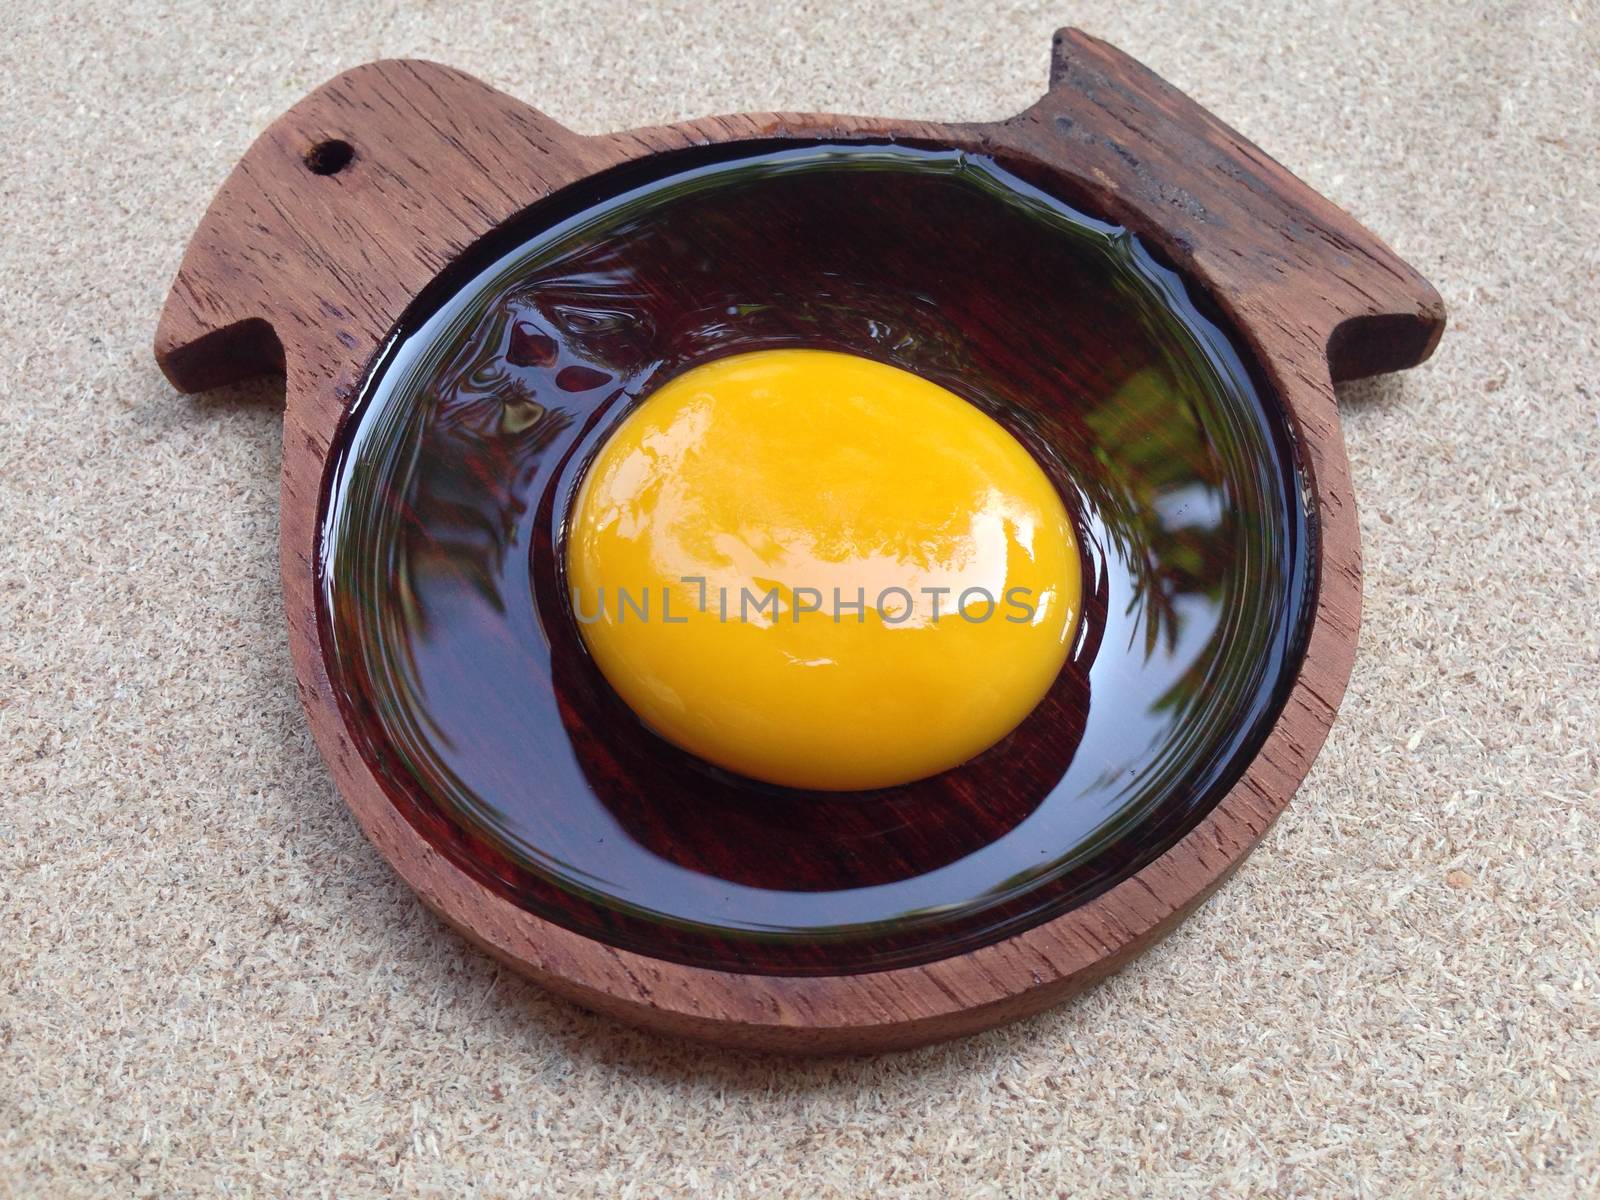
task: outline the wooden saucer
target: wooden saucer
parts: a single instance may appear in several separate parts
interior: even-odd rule
[[[447,67],[415,61],[381,61],[346,72],[296,105],[256,141],[216,197],[189,246],[156,332],[156,358],[175,387],[190,393],[281,368],[286,378],[281,554],[285,600],[300,691],[318,743],[340,790],[370,839],[427,904],[488,951],[555,992],[636,1023],[725,1044],[825,1054],[904,1047],[967,1033],[1036,1012],[1112,972],[1177,924],[1246,856],[1302,781],[1332,722],[1355,655],[1361,556],[1332,383],[1419,364],[1444,331],[1444,307],[1434,290],[1380,241],[1249,143],[1119,51],[1070,29],[1056,36],[1049,93],[1025,113],[998,123],[947,125],[806,114],[748,114],[596,137],[576,136],[537,111]],[[425,288],[491,234],[536,204],[601,173],[698,145],[879,143],[963,151],[1012,166],[1080,210],[1133,232],[1209,299],[1288,416],[1314,500],[1315,604],[1298,673],[1258,752],[1231,788],[1181,839],[1132,874],[1064,913],[962,953],[892,969],[790,975],[718,969],[629,950],[540,916],[466,869],[397,804],[354,735],[333,677],[318,601],[323,503],[348,416],[387,343]]]

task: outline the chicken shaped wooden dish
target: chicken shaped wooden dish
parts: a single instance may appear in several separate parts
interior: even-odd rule
[[[1020,116],[994,123],[946,125],[819,115],[753,114],[585,137],[460,72],[424,62],[381,61],[341,74],[275,122],[224,183],[187,250],[155,339],[161,369],[186,393],[281,369],[286,378],[281,548],[284,595],[301,698],[337,786],[372,842],[430,907],[502,961],[583,1006],[716,1043],[822,1053],[904,1047],[974,1031],[1037,1011],[1111,972],[1176,926],[1254,847],[1306,774],[1333,721],[1354,657],[1361,590],[1356,517],[1332,384],[1422,362],[1445,326],[1439,296],[1381,242],[1245,140],[1109,45],[1070,30],[1057,36],[1048,94]]]

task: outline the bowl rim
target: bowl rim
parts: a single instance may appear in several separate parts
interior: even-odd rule
[[[636,927],[630,937],[604,928],[606,911],[627,903],[598,876],[602,864],[588,864],[557,824],[548,831],[550,841],[519,840],[516,832],[497,823],[493,803],[471,816],[449,815],[449,804],[407,793],[407,771],[394,757],[393,744],[373,714],[407,704],[404,694],[432,691],[423,678],[410,687],[383,686],[372,665],[352,671],[337,652],[348,635],[352,644],[362,637],[338,617],[361,621],[361,604],[343,608],[337,579],[348,577],[328,566],[342,541],[331,532],[330,513],[343,507],[336,498],[351,478],[352,439],[359,442],[375,416],[375,407],[390,403],[396,393],[388,381],[399,375],[409,404],[424,403],[439,369],[437,337],[457,338],[461,311],[496,305],[523,287],[518,264],[540,260],[552,240],[564,247],[592,238],[597,221],[603,229],[624,210],[630,221],[658,206],[684,203],[680,185],[688,180],[714,192],[749,166],[786,175],[830,176],[837,184],[849,183],[853,172],[869,171],[876,177],[896,171],[915,173],[932,167],[945,178],[957,177],[952,152],[917,148],[902,157],[878,156],[883,149],[898,155],[905,147],[877,139],[845,144],[784,139],[715,144],[648,156],[630,166],[601,173],[553,195],[469,247],[412,302],[380,355],[369,365],[360,384],[360,398],[344,423],[336,452],[330,457],[321,491],[318,601],[324,663],[334,681],[346,725],[377,776],[386,782],[392,801],[428,841],[471,876],[498,889],[520,907],[528,907],[527,883],[557,877],[561,891],[594,889],[594,908],[563,914],[535,904],[529,911],[551,914],[545,918],[581,934],[651,957],[748,974],[801,975],[851,974],[940,959],[1010,935],[1006,929],[971,930],[954,938],[943,924],[928,924],[920,947],[909,940],[890,949],[853,946],[849,954],[828,953],[830,969],[822,970],[779,957],[740,965],[720,965],[715,947],[701,957],[686,947],[651,946],[648,931]],[[1272,640],[1292,644],[1285,666],[1266,675],[1247,695],[1250,707],[1260,703],[1264,692],[1276,693],[1297,670],[1315,589],[1309,582],[1314,538],[1306,535],[1299,445],[1294,442],[1281,405],[1220,315],[1203,311],[1191,293],[1178,303],[1160,298],[1176,277],[1142,250],[1124,260],[1119,253],[1122,231],[1062,203],[1057,211],[1077,229],[1073,236],[1093,240],[1088,255],[1117,255],[1118,289],[1136,284],[1141,290],[1136,305],[1164,304],[1168,317],[1198,343],[1211,348],[1194,350],[1195,355],[1220,353],[1213,339],[1225,341],[1229,358],[1243,358],[1231,368],[1219,365],[1220,393],[1260,414],[1274,483],[1261,500],[1276,515],[1272,501],[1284,500],[1291,532],[1292,570],[1285,575],[1283,608],[1271,611]],[[1175,806],[1184,813],[1178,828],[1190,828],[1220,797],[1216,780],[1197,793],[1190,781],[1180,781],[1135,820],[1132,833],[1118,833],[1116,841],[1146,842],[1136,861],[1154,857],[1180,833],[1166,825]],[[1113,556],[1085,523],[1084,508],[1093,511],[1093,502],[1082,498],[1064,500],[1073,515],[1079,560],[1086,580],[1096,574],[1096,560]],[[631,405],[626,402],[579,419],[577,438],[588,450],[573,451],[578,461],[604,443],[606,431],[626,419]],[[539,504],[535,524],[549,533],[555,556],[562,554],[564,512],[588,467],[579,465],[570,484],[561,486],[552,513]],[[1038,191],[1006,170],[1004,163],[985,157],[980,167],[989,182],[1017,186],[1004,200],[980,190],[979,199],[996,205],[1031,203]],[[1219,727],[1191,752],[1204,759],[1226,740],[1251,729],[1263,731],[1276,715],[1276,702],[1266,713],[1247,712],[1248,720]],[[1134,863],[1104,871],[1092,884],[1076,889],[1096,894],[1135,872]],[[1082,670],[1107,651],[1104,627],[1087,637],[1088,658],[1068,654]],[[628,922],[660,928],[691,917],[658,910],[634,915]],[[542,845],[557,845],[563,863],[536,869],[521,856],[539,854]],[[536,804],[547,809],[565,802],[566,789],[540,788]],[[709,358],[677,363],[663,376],[652,376],[651,387],[665,386],[662,379],[723,355],[717,350]],[[1031,913],[1003,922],[1013,932],[1050,918]],[[718,928],[709,919],[694,928],[699,939],[718,940]],[[654,771],[631,777],[632,789],[651,789]],[[1049,902],[1058,911],[1087,902],[1083,895]],[[723,938],[736,942],[740,931],[754,928],[731,923],[720,930]],[[1224,777],[1231,776],[1245,754],[1229,752]],[[561,458],[569,451],[565,442],[540,451]],[[546,692],[555,687],[554,677],[535,681],[533,687]],[[984,782],[1004,788],[1006,778],[996,770]],[[597,728],[594,716],[576,717],[579,727]],[[546,619],[539,620],[547,638],[560,638]],[[1005,871],[986,881],[990,889],[1003,886]],[[846,152],[858,150],[870,157],[852,162]],[[441,820],[451,821],[456,831],[441,834]],[[562,710],[582,705],[569,694]],[[975,854],[984,849],[973,843],[961,852]],[[1075,630],[1074,642],[1083,644],[1085,629]],[[878,888],[894,887],[894,880],[874,881]],[[1028,431],[1013,428],[1013,437],[1030,438]],[[1069,481],[1061,486],[1064,498],[1074,489]],[[550,597],[534,599],[541,612]],[[394,433],[393,419],[380,423]],[[1205,795],[1205,804],[1194,803],[1196,794]],[[857,934],[857,939],[871,941],[871,934]],[[891,908],[872,919],[885,920]],[[495,845],[485,852],[483,839]],[[1051,687],[1067,686],[1060,678]]]

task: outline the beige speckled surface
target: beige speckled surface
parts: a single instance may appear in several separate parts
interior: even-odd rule
[[[9,532],[0,556],[0,1195],[1052,1196],[1057,1194],[1592,1195],[1600,1185],[1598,1008],[1600,443],[1600,15],[1588,1],[1457,5],[1299,1],[1273,11],[1229,4],[638,5],[461,3],[316,6],[323,14],[147,0],[81,7],[40,0],[1,13],[0,504]],[[395,881],[347,817],[301,724],[278,606],[276,532],[279,422],[271,383],[192,400],[171,393],[148,354],[156,312],[186,238],[227,169],[272,116],[339,69],[380,55],[424,55],[470,69],[584,131],[769,107],[976,119],[1020,110],[1043,88],[1050,31],[1069,21],[1116,42],[1192,93],[1380,232],[1440,286],[1454,324],[1433,364],[1345,394],[1367,559],[1367,620],[1351,690],[1326,752],[1289,813],[1232,884],[1169,942],[1077,1004],[976,1040],[878,1061],[809,1064],[726,1056],[638,1035],[543,998],[442,929]]]

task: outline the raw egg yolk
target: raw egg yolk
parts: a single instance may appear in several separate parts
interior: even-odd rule
[[[1044,697],[1063,666],[1081,605],[1080,564],[1071,524],[1058,491],[1018,440],[974,405],[916,374],[852,355],[814,350],[770,350],[737,355],[690,369],[646,397],[601,446],[578,496],[566,539],[569,598],[588,650],[613,689],[661,736],[713,764],[754,779],[798,788],[850,791],[900,785],[959,765],[1009,734]]]

